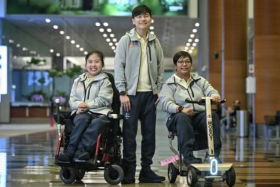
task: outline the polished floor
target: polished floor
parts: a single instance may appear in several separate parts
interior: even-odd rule
[[[104,179],[102,171],[92,172],[87,173],[82,181],[69,185],[63,184],[59,177],[60,168],[54,165],[54,157],[58,138],[56,128],[47,126],[49,124],[31,125],[26,125],[22,124],[16,125],[0,125],[0,187],[37,187],[82,186],[88,187],[95,186],[110,186]],[[222,161],[228,163],[233,163],[236,174],[236,187],[246,186],[249,187],[273,187],[280,186],[280,145],[278,141],[266,139],[269,135],[273,138],[275,129],[269,129],[264,126],[261,131],[267,131],[265,135],[259,135],[256,139],[253,135],[246,138],[241,138],[236,136],[236,128],[229,131],[222,130],[222,136],[223,146],[221,156]],[[153,169],[157,174],[163,175],[167,178],[167,166],[161,166],[160,161],[173,156],[169,148],[169,144],[163,115],[159,115],[157,127],[157,147],[154,159]],[[188,186],[185,177],[178,176],[175,184],[170,184],[167,180],[163,183],[151,184],[140,183],[136,180],[136,184],[130,185],[122,185],[128,187],[137,186],[135,187],[159,186],[163,187]],[[216,179],[213,183],[207,183],[200,179],[196,186],[201,187],[214,186],[212,187],[227,186],[226,182],[222,182]],[[204,157],[205,151],[197,151],[194,156]],[[136,178],[137,180],[140,170],[139,163],[140,158],[138,156],[138,160]],[[140,132],[139,130],[137,140],[140,142]],[[140,143],[138,142],[138,154],[139,156]],[[263,132],[258,133],[263,134]]]

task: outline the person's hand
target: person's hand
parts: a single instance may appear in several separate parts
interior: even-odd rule
[[[126,95],[122,96],[120,96],[121,105],[124,111],[128,112],[131,108],[130,100],[128,96]]]
[[[217,96],[214,96],[212,99],[212,100],[215,104],[219,104],[221,102],[221,98]]]
[[[77,106],[80,108],[85,108],[89,109],[89,107],[87,103],[86,102],[82,102]]]
[[[154,102],[155,106],[156,108],[160,100],[159,99],[159,93],[157,93],[157,99],[155,103]]]
[[[192,117],[194,114],[193,110],[189,108],[183,108],[182,112],[186,113],[188,116]]]

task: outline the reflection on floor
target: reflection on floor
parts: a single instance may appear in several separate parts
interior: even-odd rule
[[[76,182],[71,185],[66,185],[62,183],[59,177],[59,167],[53,164],[58,136],[56,130],[49,130],[47,131],[15,136],[0,138],[0,187],[43,187],[48,186],[52,187],[65,186],[110,186],[105,182],[102,171],[87,173],[81,182]],[[273,187],[280,186],[280,181],[279,177],[280,171],[280,144],[274,141],[268,141],[261,138],[239,138],[235,136],[235,130],[227,132],[222,130],[223,149],[221,155],[222,162],[233,163],[236,173],[236,182],[235,186],[245,186],[250,187],[254,186],[261,187]],[[160,166],[160,161],[173,156],[168,146],[168,141],[166,128],[164,122],[164,118],[158,119],[157,130],[157,147],[156,154],[154,158],[153,170],[159,174],[163,175],[167,178],[167,166]],[[127,187],[134,186],[140,187],[155,186],[169,187],[182,186],[188,186],[185,177],[178,177],[174,184],[170,184],[167,180],[163,183],[153,184],[148,184],[138,183],[131,185],[122,185]],[[215,180],[213,184],[206,183],[201,178],[196,185],[200,187],[215,186],[228,186],[225,182]],[[205,151],[197,151],[194,156],[204,157]],[[140,169],[139,165],[140,156],[137,157],[138,163],[136,178],[137,180]],[[140,148],[140,137],[138,135],[138,151]],[[141,155],[139,151],[137,155]],[[140,131],[137,133],[140,135]]]

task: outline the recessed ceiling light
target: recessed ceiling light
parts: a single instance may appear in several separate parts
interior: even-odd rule
[[[60,53],[56,53],[56,56],[59,57],[60,55]]]
[[[14,40],[11,40],[10,38],[9,43],[14,43]]]
[[[118,40],[115,38],[113,38],[113,42],[116,42]]]
[[[22,45],[18,44],[17,43],[16,47],[20,47]]]
[[[84,54],[87,55],[89,53],[86,51],[84,51]]]
[[[70,37],[71,36],[66,36],[66,40],[67,38],[69,41]]]
[[[100,32],[104,32],[104,29],[102,28],[99,29]]]
[[[190,43],[187,43],[186,46],[190,46]]]
[[[58,26],[57,25],[53,25],[54,30],[55,29],[58,29]]]
[[[78,44],[75,46],[78,48],[81,46]]]
[[[99,26],[102,25],[98,22],[95,23],[96,26]]]
[[[104,22],[103,24],[106,28],[109,24],[107,22]]]
[[[111,41],[110,38],[107,38],[106,41],[109,42]]]
[[[112,46],[114,44],[111,42],[110,41],[109,46]]]
[[[150,30],[153,30],[154,28],[154,26],[150,26]]]
[[[103,38],[104,36],[106,39],[107,35],[108,34],[103,34]]]
[[[152,19],[151,23],[154,23],[154,20]]]
[[[115,46],[110,47],[114,50],[115,48]]]
[[[84,48],[80,48],[80,51],[84,51]]]
[[[193,34],[191,34],[190,37],[192,38],[196,35]]]
[[[198,44],[194,43],[193,42],[192,46],[196,46]]]
[[[70,43],[75,44],[75,41],[73,40],[70,41],[72,42]]]
[[[114,35],[115,34],[110,34],[110,38],[111,36],[113,39]]]
[[[47,18],[44,20],[48,23],[52,22],[51,21],[51,20]]]
[[[50,49],[50,52],[53,53],[55,51],[52,49]]]
[[[109,28],[108,27],[107,32],[111,32],[113,30]]]
[[[195,33],[197,32],[197,29],[195,29],[191,30]]]
[[[199,39],[195,39],[195,42],[199,42]]]
[[[188,42],[192,42],[192,39],[188,39]]]
[[[195,23],[195,26],[198,27],[199,27],[200,24],[199,23]]]
[[[60,34],[63,35],[64,33],[64,31],[60,31]]]

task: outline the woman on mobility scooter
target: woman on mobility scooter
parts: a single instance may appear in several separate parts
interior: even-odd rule
[[[104,58],[103,54],[99,51],[92,51],[85,56],[87,72],[82,74],[77,78],[74,81],[71,92],[70,97],[69,103],[72,110],[74,128],[70,136],[70,140],[69,144],[65,152],[59,154],[58,160],[63,161],[69,161],[75,158],[81,160],[89,160],[94,154],[97,139],[99,134],[105,131],[110,122],[106,114],[111,110],[111,106],[113,97],[113,91],[111,83],[106,73],[101,70],[104,66]]]
[[[179,51],[174,55],[173,60],[176,72],[164,83],[160,95],[160,100],[162,104],[162,108],[167,114],[167,120],[166,125],[169,131],[177,133],[179,142],[180,150],[184,158],[183,160],[185,165],[193,164],[202,162],[201,158],[195,158],[193,154],[193,146],[195,139],[194,130],[202,131],[207,133],[206,118],[205,108],[197,104],[190,103],[186,103],[185,99],[195,101],[199,100],[203,97],[212,97],[213,102],[218,103],[221,101],[219,93],[211,86],[207,80],[195,73],[191,73],[192,61],[191,55],[187,52],[183,51]],[[214,147],[215,157],[220,164],[221,162],[219,155],[222,144],[220,137],[220,125],[218,115],[213,112],[212,115],[214,139]]]

